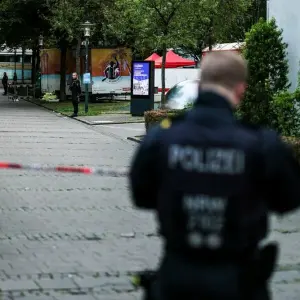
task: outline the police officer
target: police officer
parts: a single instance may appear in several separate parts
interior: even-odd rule
[[[73,113],[71,116],[72,117],[77,117],[78,115],[78,108],[80,100],[81,91],[81,87],[80,82],[78,78],[78,75],[75,71],[72,75],[72,80],[69,88],[72,94]]]
[[[270,299],[268,283],[276,261],[276,244],[269,245],[263,249],[259,246],[268,233],[268,215],[272,212],[283,214],[294,210],[300,206],[300,168],[291,151],[274,131],[242,123],[236,120],[233,112],[242,100],[246,88],[247,72],[246,62],[240,55],[226,52],[207,54],[202,62],[199,96],[193,109],[177,120],[164,120],[160,125],[149,132],[139,147],[134,157],[130,172],[130,180],[133,202],[138,208],[156,210],[161,234],[164,240],[164,253],[156,281],[153,285],[153,299],[162,300],[227,299],[245,300]]]

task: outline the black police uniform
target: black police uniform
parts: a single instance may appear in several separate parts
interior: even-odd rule
[[[72,93],[72,97],[73,111],[73,116],[77,116],[78,112],[79,99],[81,92],[81,90],[80,81],[77,79],[73,80],[72,80],[69,88]]]
[[[300,168],[292,152],[273,131],[243,124],[235,119],[232,108],[227,100],[214,92],[202,91],[193,109],[177,120],[164,121],[161,126],[151,129],[136,152],[130,171],[130,180],[133,202],[138,208],[157,210],[161,234],[164,240],[164,255],[155,285],[156,299],[166,300],[171,299],[205,299],[209,300],[232,299],[269,299],[268,280],[273,270],[276,254],[272,246],[262,253],[258,251],[258,245],[268,234],[268,214],[272,212],[283,214],[300,207]]]

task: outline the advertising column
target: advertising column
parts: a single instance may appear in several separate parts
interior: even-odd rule
[[[143,115],[145,111],[154,109],[154,61],[132,61],[131,85],[131,114],[134,115],[139,116]]]

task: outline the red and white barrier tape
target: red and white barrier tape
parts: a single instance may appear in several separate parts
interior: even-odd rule
[[[123,177],[127,176],[127,171],[125,170],[120,170],[118,171],[110,169],[98,168],[81,167],[65,166],[52,166],[54,167],[36,164],[26,165],[14,163],[6,162],[0,162],[0,169],[12,169],[36,171],[52,172],[75,173],[79,173],[89,175],[94,175],[114,177]]]

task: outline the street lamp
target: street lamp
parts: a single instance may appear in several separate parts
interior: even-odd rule
[[[39,38],[39,66],[38,65],[39,71],[39,90],[40,88],[39,94],[41,98],[42,92],[42,78],[41,61],[41,51],[43,47],[44,41],[43,35],[40,35]]]
[[[39,38],[39,47],[42,48],[43,46],[43,42],[44,40],[43,35],[40,35]]]
[[[90,83],[89,64],[89,59],[88,55],[89,55],[88,51],[89,49],[88,44],[89,46],[89,38],[91,35],[91,27],[94,25],[87,21],[85,23],[81,24],[82,29],[83,28],[85,40],[85,49],[86,47],[85,56],[85,73],[83,79],[84,77],[85,91],[85,113],[89,112],[88,111],[89,94],[89,90],[88,88]]]
[[[15,46],[14,49],[14,74],[15,72],[14,77],[17,71],[16,68],[17,70],[16,64],[17,66],[17,50]]]

